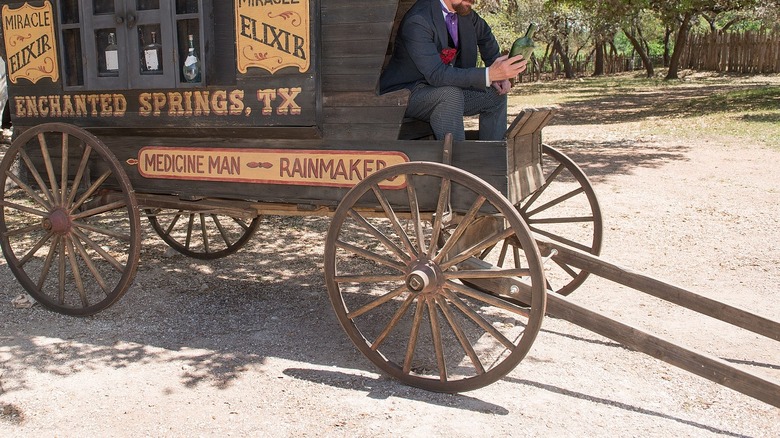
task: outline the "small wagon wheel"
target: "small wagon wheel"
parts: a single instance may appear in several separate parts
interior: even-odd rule
[[[559,151],[547,145],[543,145],[542,165],[545,177],[545,184],[520,203],[518,209],[531,231],[552,240],[595,255],[600,255],[603,231],[602,216],[596,195],[586,175],[571,159]],[[589,273],[570,266],[558,260],[553,253],[550,262],[545,263],[545,273],[548,283],[548,290],[564,295],[570,294],[585,281]],[[498,266],[521,264],[522,256],[518,250],[518,241],[509,239],[481,255],[487,260],[492,256]]]
[[[444,164],[412,162],[383,169],[356,185],[343,199],[334,213],[327,237],[325,251],[325,275],[330,299],[340,323],[358,349],[382,370],[408,384],[433,391],[456,392],[479,388],[498,380],[512,370],[528,352],[539,330],[545,309],[546,295],[540,256],[528,229],[514,207],[497,191],[482,180],[462,170]],[[483,249],[512,235],[521,243],[527,265],[519,269],[499,269],[476,258]],[[487,216],[495,219],[502,227],[464,245],[458,244],[474,222]],[[528,287],[523,302],[530,303],[530,308],[519,305],[509,295],[511,281],[517,281],[520,276]],[[471,206],[461,214],[450,214],[447,209],[450,192],[459,200],[468,200]],[[472,281],[503,285],[489,292],[470,286]],[[436,205],[435,214],[421,212],[419,205]],[[396,188],[387,188],[388,181],[394,183]],[[360,208],[367,205],[376,206],[371,210]]]
[[[182,254],[192,258],[208,260],[221,258],[234,253],[246,244],[259,226],[260,218],[256,217],[249,221],[242,218],[219,213],[176,210],[168,209],[145,209],[151,226],[160,237],[172,248]]]
[[[51,123],[36,126],[25,131],[14,141],[0,164],[0,179],[4,188],[0,200],[0,243],[11,270],[28,293],[45,307],[60,313],[80,316],[91,315],[110,306],[123,295],[131,283],[137,270],[140,253],[140,221],[135,196],[128,178],[117,159],[99,139],[81,128],[64,123]]]

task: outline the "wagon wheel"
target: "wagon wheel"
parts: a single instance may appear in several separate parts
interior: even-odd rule
[[[586,175],[570,158],[553,148],[543,144],[542,164],[546,183],[518,205],[520,213],[532,231],[552,240],[576,248],[594,255],[600,255],[603,229],[601,212],[596,195]],[[564,295],[570,294],[584,282],[589,273],[568,265],[560,261],[553,255],[551,262],[545,263],[545,273],[548,283],[548,290]],[[495,263],[500,266],[522,263],[522,255],[518,250],[518,242],[514,239],[508,239],[483,253],[482,257]]]
[[[199,212],[165,209],[145,209],[152,227],[155,231],[167,244],[178,252],[189,257],[208,260],[221,258],[234,253],[246,244],[259,226],[260,218],[255,216],[250,222],[242,218],[213,212]]]
[[[528,352],[540,327],[545,307],[544,278],[539,254],[531,235],[517,211],[499,192],[480,179],[462,170],[441,164],[416,162],[397,165],[379,171],[355,186],[342,200],[334,214],[327,237],[325,251],[325,274],[330,299],[341,324],[357,348],[382,370],[408,384],[435,391],[454,392],[475,389],[494,382],[512,370]],[[520,241],[528,264],[520,269],[498,269],[475,258],[483,249],[511,235]],[[459,241],[472,223],[487,214],[503,224],[501,230],[475,239],[473,244],[460,245]],[[505,294],[511,289],[506,282],[515,281],[522,276],[529,289],[524,301],[532,303],[530,309],[517,305]],[[470,202],[457,222],[447,223],[451,216],[445,211],[451,191],[458,200]],[[481,282],[500,283],[506,287],[488,293],[467,284],[465,279],[476,279]],[[437,205],[435,214],[420,213],[419,205]],[[400,184],[406,181],[405,189],[389,189],[385,184]],[[364,205],[381,206],[373,210],[360,209]]]
[[[14,141],[0,164],[0,179],[4,188],[0,202],[0,243],[11,270],[28,293],[45,307],[60,313],[80,316],[91,315],[110,306],[123,295],[131,283],[137,270],[140,252],[140,224],[137,203],[128,178],[118,161],[99,139],[80,128],[63,123],[50,123],[36,126],[25,131]]]

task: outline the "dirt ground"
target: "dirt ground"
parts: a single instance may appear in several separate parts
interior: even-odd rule
[[[327,219],[267,217],[253,240],[238,254],[210,263],[170,254],[147,225],[139,272],[127,295],[111,308],[91,318],[65,317],[40,308],[16,309],[10,302],[23,292],[4,262],[0,260],[0,436],[402,436],[780,436],[780,410],[618,344],[562,320],[548,316],[526,360],[505,378],[487,387],[458,395],[439,394],[408,387],[379,373],[351,344],[332,313],[322,275],[322,255]],[[654,134],[647,119],[609,119],[610,102],[595,100],[567,106],[545,133],[545,141],[569,154],[589,175],[599,198],[605,222],[603,256],[611,261],[712,298],[780,321],[780,188],[780,151],[721,137],[705,136],[692,140]],[[577,303],[780,382],[780,352],[777,343],[597,278],[591,278],[570,297]],[[576,117],[587,112],[605,114],[599,119]]]

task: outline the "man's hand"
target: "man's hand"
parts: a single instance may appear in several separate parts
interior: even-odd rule
[[[503,95],[508,93],[511,88],[511,83],[508,79],[504,79],[506,80],[492,82],[492,87],[496,89],[499,95]]]
[[[496,59],[489,67],[489,79],[491,83],[511,79],[525,71],[528,61],[523,59],[522,55],[518,55],[509,59],[507,54]]]

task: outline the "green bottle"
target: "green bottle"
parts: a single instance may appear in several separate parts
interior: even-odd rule
[[[535,47],[533,40],[533,35],[536,30],[536,24],[531,22],[524,36],[517,39],[512,46],[509,55],[510,58],[520,54],[522,55],[524,60],[528,60]]]

